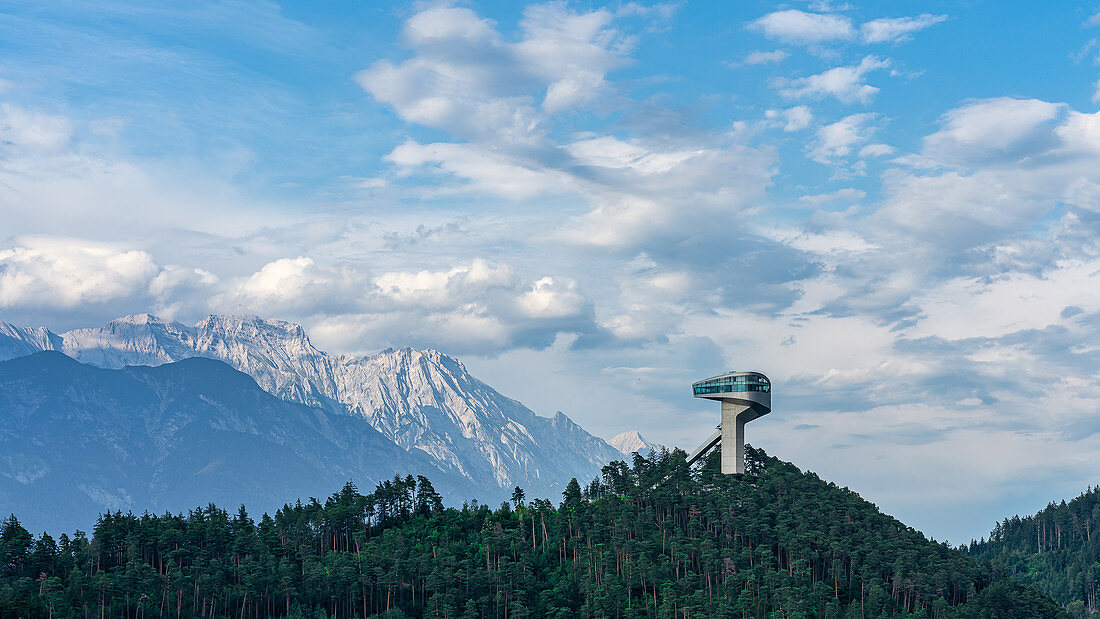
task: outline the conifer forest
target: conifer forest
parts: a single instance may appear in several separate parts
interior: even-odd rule
[[[1098,611],[1100,587],[1100,488],[1091,488],[1069,502],[1052,503],[1033,516],[1007,518],[995,526],[989,539],[970,543],[969,554],[979,559],[991,560],[1002,566],[1005,573],[1014,579],[1042,590],[1064,606],[1075,616],[1089,616]],[[1098,540],[1092,541],[1093,528],[1098,529]]]
[[[681,450],[606,465],[600,477],[583,486],[573,479],[558,501],[528,497],[517,487],[510,501],[494,508],[474,503],[446,508],[428,478],[395,477],[364,494],[351,482],[325,500],[298,501],[256,519],[245,510],[209,505],[181,514],[104,513],[89,531],[54,536],[27,532],[14,514],[3,521],[0,539],[0,617],[254,618],[267,617],[520,617],[831,618],[925,617],[1054,618],[1069,616],[1051,597],[1016,581],[981,548],[966,552],[929,540],[851,492],[749,447],[745,477],[721,476],[714,458],[701,468],[689,467]],[[998,536],[999,541],[1015,536],[1016,526]]]

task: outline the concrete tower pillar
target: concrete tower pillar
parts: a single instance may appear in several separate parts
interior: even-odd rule
[[[719,444],[721,451],[720,459],[722,474],[744,475],[745,471],[744,448],[744,430],[745,424],[771,412],[771,384],[765,375],[758,372],[731,372],[693,383],[693,397],[721,401],[721,423],[718,430],[687,458],[688,465],[693,464]]]
[[[723,474],[732,474],[743,475],[745,471],[744,446],[744,434],[745,424],[761,416],[759,411],[755,406],[741,404],[729,401],[722,401],[721,416],[721,470]]]

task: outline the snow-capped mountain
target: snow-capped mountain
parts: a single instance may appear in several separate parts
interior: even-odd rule
[[[645,455],[653,451],[659,451],[662,447],[661,445],[649,442],[637,431],[628,431],[617,435],[608,441],[611,446],[623,454],[630,455],[636,452]]]
[[[191,357],[215,358],[253,377],[261,388],[283,399],[362,417],[386,437],[408,451],[419,450],[430,456],[444,471],[451,471],[485,490],[509,490],[518,484],[536,495],[558,491],[572,477],[587,479],[597,475],[602,465],[621,456],[618,451],[558,413],[554,418],[541,417],[470,375],[460,362],[435,350],[389,349],[368,357],[330,355],[315,348],[301,326],[283,321],[237,316],[209,316],[192,327],[143,314],[117,319],[100,328],[79,329],[56,335],[43,328],[27,329],[0,322],[0,359],[9,359],[40,350],[59,350],[79,361],[110,369],[139,365],[158,365]]]

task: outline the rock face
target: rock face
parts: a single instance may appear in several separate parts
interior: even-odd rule
[[[647,441],[638,431],[627,431],[613,437],[608,443],[614,448],[623,454],[630,455],[636,452],[646,455],[652,451],[659,451],[663,446]]]
[[[518,484],[532,496],[554,496],[572,476],[584,480],[597,475],[603,464],[622,455],[604,441],[585,432],[561,413],[552,418],[542,417],[471,376],[460,362],[435,350],[389,349],[368,357],[328,355],[313,346],[301,326],[281,321],[239,316],[209,316],[193,326],[165,321],[146,314],[117,319],[100,328],[75,330],[58,335],[41,328],[27,329],[0,322],[0,359],[9,359],[40,350],[59,350],[78,361],[109,369],[140,365],[154,366],[193,357],[215,358],[252,377],[262,389],[284,400],[319,407],[330,413],[358,416],[406,452],[426,454],[441,470],[483,491],[477,498],[496,501]]]
[[[154,367],[130,367],[111,371],[80,363],[58,352],[42,352],[0,363],[0,508],[16,515],[32,530],[71,531],[89,526],[103,510],[176,513],[215,502],[231,510],[243,503],[253,512],[272,511],[286,502],[317,496],[323,499],[350,479],[366,489],[393,475],[416,472],[440,481],[440,490],[458,494],[471,489],[459,479],[443,474],[425,453],[404,451],[376,431],[366,420],[282,400],[260,389],[252,378],[219,361],[195,358]]]

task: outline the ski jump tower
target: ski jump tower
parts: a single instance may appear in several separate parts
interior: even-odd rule
[[[693,464],[717,446],[721,445],[721,473],[743,475],[745,471],[744,450],[744,424],[771,412],[771,387],[769,379],[762,373],[747,371],[731,371],[726,373],[693,383],[693,397],[721,401],[721,422],[716,432],[688,457],[688,465]]]

